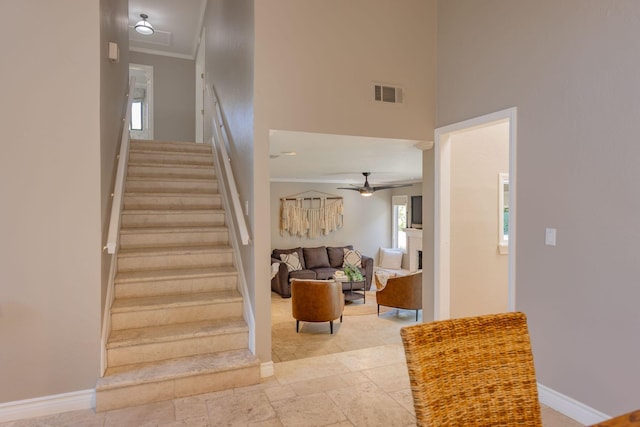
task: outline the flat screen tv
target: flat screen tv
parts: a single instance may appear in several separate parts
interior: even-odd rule
[[[422,196],[411,196],[411,227],[415,228],[422,229]]]

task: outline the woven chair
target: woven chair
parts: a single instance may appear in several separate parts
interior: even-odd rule
[[[405,327],[400,330],[405,351],[417,422],[421,426],[542,426],[533,359],[525,314],[519,313],[498,314],[441,321]]]

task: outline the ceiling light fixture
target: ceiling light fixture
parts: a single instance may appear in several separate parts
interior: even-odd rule
[[[135,26],[135,31],[141,34],[146,35],[151,35],[154,33],[154,29],[152,25],[147,21],[148,17],[148,15],[144,14],[140,14],[141,19],[143,20],[138,21]]]

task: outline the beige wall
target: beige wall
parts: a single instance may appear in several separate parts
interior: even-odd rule
[[[436,16],[435,1],[409,0],[399,2],[388,0],[358,0],[346,2],[339,0],[273,0],[268,2],[256,2],[256,114],[264,115],[264,125],[269,129],[293,130],[322,133],[422,140],[431,140],[433,134],[435,83],[435,50]],[[373,103],[373,81],[401,85],[404,89],[405,103],[401,105]],[[266,142],[267,135],[256,135]]]
[[[499,222],[498,201],[499,187],[498,173],[509,173],[509,123],[503,123],[454,135],[451,139],[451,212],[450,217],[451,235],[450,258],[450,313],[453,318],[508,311],[508,256],[499,254],[498,249],[498,236]]]
[[[99,371],[101,252],[101,136],[100,87],[101,57],[106,54],[106,47],[100,43],[100,0],[68,0],[62,8],[58,2],[25,0],[18,2],[3,2],[0,38],[19,42],[5,43],[0,68],[0,123],[3,153],[0,157],[0,235],[2,239],[0,260],[0,403],[93,388]]]
[[[204,24],[206,28],[206,84],[215,86],[232,139],[230,154],[242,206],[249,202],[248,225],[252,240],[251,245],[240,247],[244,272],[248,283],[249,298],[254,309],[255,321],[255,350],[262,363],[271,361],[271,329],[269,269],[268,253],[269,229],[261,222],[269,208],[268,199],[269,195],[268,178],[264,181],[259,178],[263,169],[269,167],[255,160],[262,158],[261,152],[268,149],[258,145],[254,136],[254,3],[250,0],[210,0],[207,6]],[[211,131],[205,125],[205,141],[211,138]],[[206,111],[211,107],[205,104]]]
[[[153,66],[154,90],[153,94],[154,102],[154,140],[195,141],[195,61],[191,60],[136,52],[130,52],[130,63]]]
[[[520,2],[509,0],[488,0],[481,3],[458,0],[438,2],[438,125],[444,125],[514,106],[518,108],[516,307],[528,315],[538,379],[542,384],[596,409],[612,415],[632,410],[638,406],[640,343],[637,338],[640,325],[637,303],[640,299],[638,249],[640,234],[638,187],[640,147],[637,142],[640,90],[637,80],[640,73],[638,3],[634,1],[579,0]],[[557,246],[544,246],[545,227],[557,227]]]
[[[117,164],[116,157],[120,149],[123,126],[122,118],[124,114],[124,97],[128,89],[129,60],[128,21],[128,0],[100,0],[100,18],[101,26],[100,45],[103,50],[100,56],[100,128],[101,190],[101,204],[102,246],[106,245],[107,236],[111,210],[111,195],[114,185]],[[105,250],[102,255],[102,273],[101,300],[100,307],[104,308],[111,258]],[[118,63],[111,63],[105,53],[109,42],[114,42],[118,44],[120,58]]]
[[[268,311],[270,293],[268,260],[271,220],[262,213],[269,212],[269,129],[275,129],[336,134],[426,140],[432,140],[435,116],[436,1],[411,0],[400,2],[388,0],[358,0],[346,2],[338,0],[275,0],[267,2],[255,2],[255,86],[254,209],[257,214],[255,223],[256,271],[259,276],[256,286],[263,294],[258,300]],[[372,102],[374,81],[399,85],[405,88],[405,103],[401,105],[383,105]]]

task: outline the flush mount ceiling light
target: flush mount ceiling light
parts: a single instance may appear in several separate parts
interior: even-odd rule
[[[135,31],[141,34],[146,35],[151,35],[154,33],[154,29],[152,25],[147,21],[148,17],[148,15],[144,14],[140,14],[141,19],[143,20],[138,21],[135,26]]]

